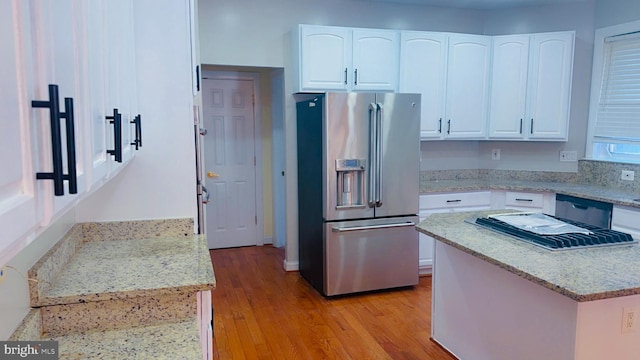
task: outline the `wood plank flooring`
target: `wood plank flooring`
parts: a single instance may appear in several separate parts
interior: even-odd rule
[[[430,340],[431,277],[421,277],[419,285],[412,288],[327,299],[318,294],[297,272],[286,272],[282,269],[284,250],[266,246],[210,250],[218,287],[212,293],[214,312],[214,359],[341,359],[455,359]]]

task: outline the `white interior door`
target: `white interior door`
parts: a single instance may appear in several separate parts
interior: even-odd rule
[[[240,79],[204,79],[203,84],[203,123],[208,132],[204,140],[205,157],[204,170],[204,182],[210,194],[206,215],[206,232],[209,248],[221,248],[257,245],[256,176],[256,165],[254,134],[255,128],[253,81]]]

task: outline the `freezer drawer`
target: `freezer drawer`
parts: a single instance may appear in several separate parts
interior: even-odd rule
[[[325,223],[325,271],[324,292],[327,296],[414,285],[418,284],[418,232],[414,229],[418,221],[418,216]]]

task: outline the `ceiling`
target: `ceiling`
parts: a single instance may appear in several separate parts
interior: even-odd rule
[[[371,1],[397,3],[422,5],[429,6],[454,7],[458,8],[479,9],[483,9],[487,10],[494,9],[500,9],[518,7],[536,6],[543,5],[569,3],[577,3],[582,2],[586,3],[595,1],[593,0],[363,0],[366,1]]]

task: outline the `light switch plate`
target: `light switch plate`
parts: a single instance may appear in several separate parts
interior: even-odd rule
[[[560,161],[563,162],[573,162],[577,161],[577,151],[561,151],[560,154]]]

